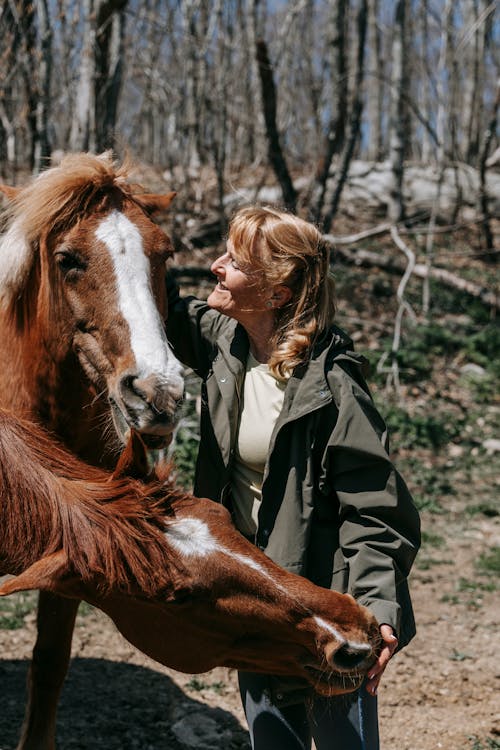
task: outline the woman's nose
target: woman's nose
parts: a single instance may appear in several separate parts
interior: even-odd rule
[[[219,256],[212,264],[210,269],[212,273],[216,274],[221,272],[222,270],[223,272],[225,267],[224,262],[225,257],[226,259],[226,254],[222,254],[224,255]]]

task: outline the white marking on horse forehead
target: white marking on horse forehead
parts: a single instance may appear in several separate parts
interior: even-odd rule
[[[167,341],[163,324],[156,306],[150,282],[150,264],[143,247],[142,237],[137,227],[123,214],[114,210],[100,223],[96,231],[97,238],[105,244],[109,252],[114,268],[120,310],[129,327],[132,351],[135,357],[138,374],[145,376],[151,373],[163,374],[167,379],[180,378],[182,373],[182,366],[172,353]]]
[[[10,302],[18,292],[27,277],[33,258],[33,250],[20,227],[18,222],[14,221],[5,233],[0,242],[0,301]]]
[[[273,583],[276,588],[289,597],[291,593],[277,581],[273,577],[264,567],[250,557],[240,553],[234,552],[218,542],[212,534],[207,524],[200,519],[190,517],[167,523],[166,535],[167,541],[184,557],[207,557],[217,552],[223,554],[239,563],[243,566],[252,569]]]
[[[178,551],[181,556],[188,557],[205,557],[211,555],[220,550],[220,546],[211,533],[207,525],[199,519],[191,517],[169,522],[165,532],[169,543]]]
[[[217,552],[224,554],[246,566],[258,572],[270,580],[274,580],[270,574],[259,563],[247,556],[232,551],[220,543],[212,534],[207,524],[199,518],[188,517],[168,523],[166,531],[167,539],[181,555],[189,557],[207,557]]]

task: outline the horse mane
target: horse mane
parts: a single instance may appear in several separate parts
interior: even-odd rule
[[[186,496],[169,483],[155,479],[146,484],[130,478],[113,479],[109,472],[85,464],[56,443],[41,427],[30,422],[22,421],[5,410],[0,410],[0,529],[3,529],[0,556],[13,562],[22,568],[27,549],[32,560],[63,549],[73,571],[85,581],[97,581],[102,590],[118,588],[129,591],[138,586],[144,595],[154,595],[172,587],[172,570],[180,567],[164,538],[165,516],[172,515],[171,500]]]
[[[59,165],[48,169],[40,174],[14,196],[2,213],[2,224],[7,228],[0,242],[0,297],[9,303],[26,281],[31,271],[39,238],[67,230],[87,214],[107,194],[114,191],[127,198],[140,187],[126,183],[132,167],[126,162],[120,166],[114,161],[110,151],[97,156],[89,153],[66,154]]]

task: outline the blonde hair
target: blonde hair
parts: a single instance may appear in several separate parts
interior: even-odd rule
[[[298,365],[306,361],[318,335],[332,324],[335,313],[335,294],[334,281],[330,273],[330,247],[316,227],[312,224],[292,214],[269,207],[248,207],[239,210],[232,219],[229,228],[229,238],[233,245],[236,260],[252,267],[257,273],[261,273],[264,283],[270,286],[281,285],[287,286],[292,292],[290,300],[284,305],[276,309],[276,323],[269,366],[274,375],[282,379]]]

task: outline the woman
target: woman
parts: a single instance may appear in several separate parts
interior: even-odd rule
[[[334,288],[329,273],[329,248],[313,224],[272,208],[251,207],[240,210],[231,221],[226,250],[210,267],[218,280],[206,303],[191,297],[182,299],[169,288],[168,335],[178,357],[202,378],[201,436],[194,492],[224,503],[231,509],[236,527],[280,565],[322,586],[350,593],[373,612],[379,622],[383,649],[364,686],[351,700],[310,698],[300,686],[270,676],[240,673],[240,690],[255,750],[310,749],[312,735],[319,750],[376,750],[379,745],[375,695],[382,674],[393,652],[407,643],[415,632],[406,578],[419,545],[419,519],[405,484],[389,460],[385,425],[373,405],[362,372],[364,359],[352,352],[352,342],[334,324]]]

